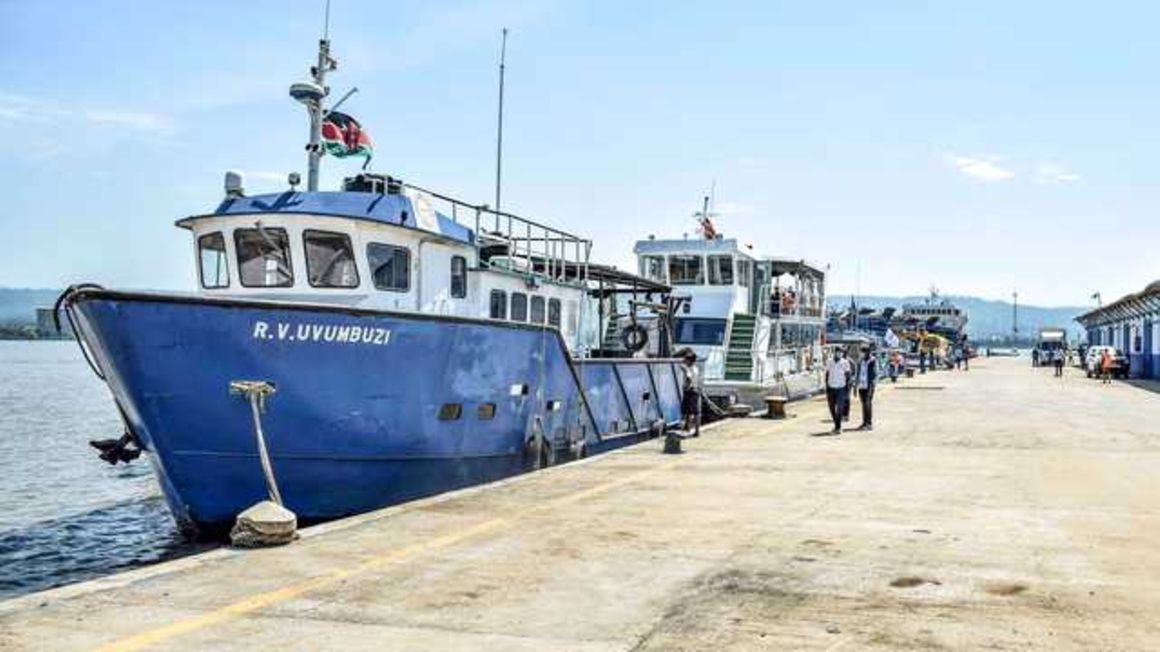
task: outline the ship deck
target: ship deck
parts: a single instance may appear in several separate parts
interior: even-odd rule
[[[311,528],[292,546],[258,551],[222,550],[0,603],[0,649],[207,650],[298,649],[391,650],[1016,649],[1156,649],[1160,642],[1160,505],[1160,388],[1139,384],[1102,386],[1070,368],[1062,381],[1020,359],[976,360],[970,372],[936,372],[880,387],[874,432],[826,436],[825,405],[818,399],[792,404],[790,419],[725,421],[686,443],[684,455],[662,456],[659,440],[529,475]]]

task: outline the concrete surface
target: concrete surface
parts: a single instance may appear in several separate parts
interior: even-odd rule
[[[787,421],[735,420],[687,442],[682,456],[661,456],[659,441],[525,477],[315,528],[290,547],[258,551],[226,550],[0,604],[0,649],[321,650],[504,650],[931,649],[1160,650],[1160,394],[1121,383],[1104,387],[1070,370],[1062,381],[1017,359],[978,360],[970,372],[939,372],[880,388],[876,431],[828,437],[821,401],[793,404]]]

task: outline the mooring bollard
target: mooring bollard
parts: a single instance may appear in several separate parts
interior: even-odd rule
[[[780,396],[768,396],[763,399],[767,405],[766,418],[771,419],[782,419],[786,418],[786,410],[787,398]]]
[[[659,420],[652,426],[664,437],[663,454],[682,454],[682,437],[678,430],[668,428],[663,420]]]
[[[267,490],[268,499],[255,504],[238,515],[230,534],[232,544],[239,547],[258,547],[287,544],[297,538],[296,528],[297,524],[296,515],[284,507],[266,444],[261,422],[261,413],[265,411],[266,398],[276,392],[273,382],[237,380],[229,382],[229,393],[247,398],[250,404],[253,427],[261,466]]]

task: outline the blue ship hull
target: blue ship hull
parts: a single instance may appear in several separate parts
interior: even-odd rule
[[[529,325],[315,305],[127,293],[88,289],[71,294],[68,309],[125,417],[127,427],[147,452],[169,505],[179,523],[201,530],[230,524],[238,512],[267,497],[248,401],[229,392],[231,380],[263,380],[277,386],[261,418],[277,482],[286,505],[306,521],[331,519],[516,474],[532,467],[529,444],[539,423],[553,459],[603,452],[650,436],[658,419],[675,426],[680,417],[680,392],[674,360],[572,360],[557,331]]]

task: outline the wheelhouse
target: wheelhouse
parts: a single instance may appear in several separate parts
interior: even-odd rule
[[[199,290],[201,294],[344,305],[361,308],[519,322],[557,328],[573,351],[590,349],[598,344],[600,328],[596,306],[588,300],[590,241],[513,215],[494,212],[407,186],[393,179],[363,175],[347,181],[342,192],[295,192],[249,196],[238,193],[226,198],[213,213],[181,219],[177,224],[192,232]],[[441,213],[432,207],[439,201],[450,210]]]

